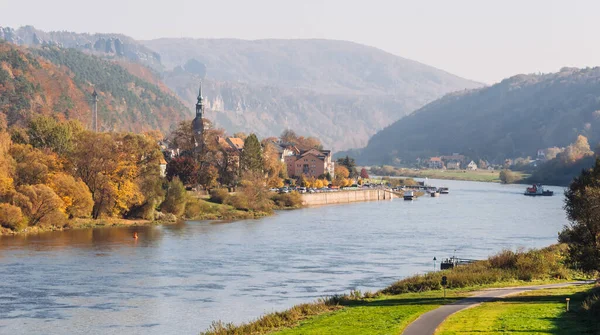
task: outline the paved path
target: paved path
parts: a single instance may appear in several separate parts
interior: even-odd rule
[[[568,283],[544,285],[516,287],[491,289],[473,292],[474,295],[450,304],[444,305],[436,309],[422,315],[405,329],[402,335],[433,335],[438,326],[450,315],[467,308],[475,306],[485,302],[496,300],[500,298],[525,292],[535,290],[552,288],[556,288],[575,285],[589,284],[590,282],[584,281],[579,282],[572,282]]]

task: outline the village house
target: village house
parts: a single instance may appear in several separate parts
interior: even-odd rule
[[[446,168],[449,170],[460,170],[461,166],[461,165],[460,161],[448,161],[446,164]]]
[[[304,151],[292,151],[293,154],[284,157],[284,159],[289,177],[299,177],[303,175],[309,177],[318,177],[329,173],[334,178],[334,162],[332,162],[332,155],[330,150],[325,150],[311,149]]]
[[[467,166],[467,170],[477,170],[478,168],[477,164],[473,161],[471,161]]]
[[[428,162],[428,167],[431,169],[442,169],[444,168],[444,164],[441,158],[442,157],[431,157]]]

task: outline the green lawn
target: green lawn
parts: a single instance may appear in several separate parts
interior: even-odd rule
[[[474,334],[482,335],[497,334],[563,334],[568,335],[591,334],[592,320],[587,319],[584,313],[578,311],[584,292],[592,288],[592,285],[570,287],[535,291],[528,292],[514,297],[507,297],[503,301],[486,303],[474,308],[468,309],[450,316],[439,328],[435,335]],[[571,300],[571,312],[565,313],[565,300],[568,296]]]
[[[476,181],[485,182],[500,182],[499,175],[500,171],[476,170],[472,171],[462,170],[442,170],[429,169],[425,170],[402,170],[402,174],[407,177],[422,178],[426,178],[456,180]],[[512,171],[521,179],[525,178],[528,176],[516,171]]]
[[[371,299],[367,301],[362,301],[349,305],[338,311],[313,317],[301,322],[297,327],[287,329],[271,334],[286,335],[310,335],[343,334],[347,335],[360,334],[391,334],[398,335],[410,323],[422,314],[438,307],[443,304],[452,302],[465,297],[466,293],[448,292],[448,299],[443,300],[443,293],[439,291],[429,291],[431,292],[405,294],[394,296],[387,296],[377,299]]]

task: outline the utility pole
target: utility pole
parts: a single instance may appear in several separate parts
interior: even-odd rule
[[[97,113],[97,109],[98,95],[96,91],[94,90],[92,94],[92,99],[93,97],[92,103],[93,101],[92,120],[92,129],[94,132],[98,132]]]

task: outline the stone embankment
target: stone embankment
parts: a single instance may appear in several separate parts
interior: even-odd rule
[[[372,189],[368,190],[359,190],[347,191],[331,192],[307,194],[302,194],[303,206],[312,206],[334,204],[343,204],[347,203],[371,201],[389,200],[396,197],[398,197],[389,191],[381,189]]]

